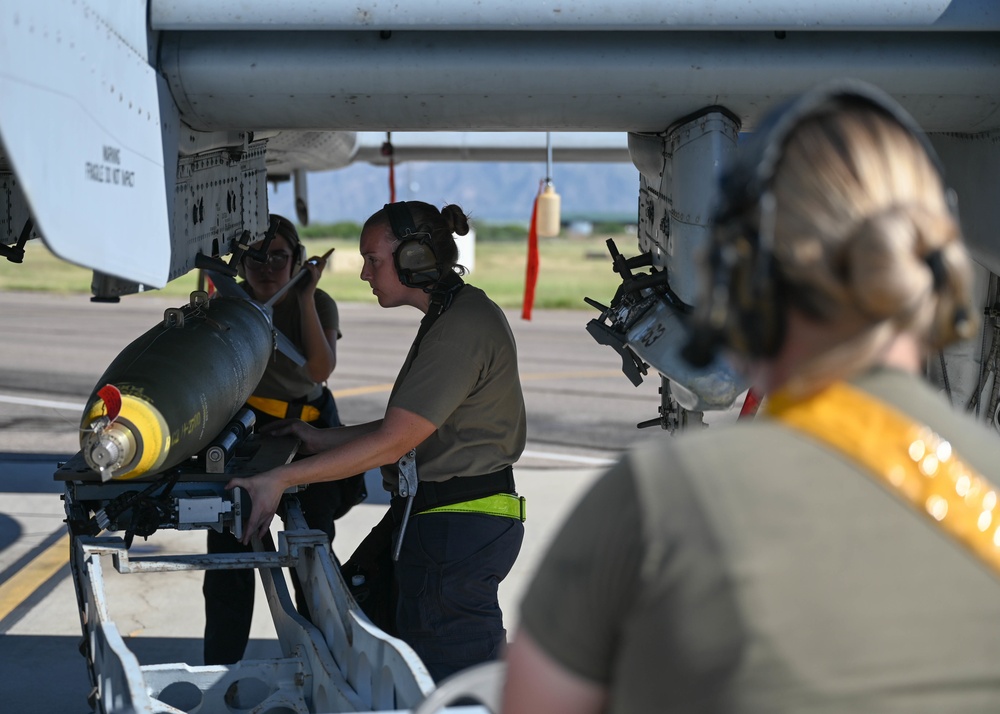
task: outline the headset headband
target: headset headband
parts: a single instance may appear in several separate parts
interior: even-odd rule
[[[770,112],[739,151],[736,161],[722,174],[713,219],[713,235],[710,255],[711,287],[702,297],[705,303],[697,307],[690,340],[683,354],[694,366],[706,366],[721,345],[727,344],[752,356],[770,356],[778,350],[784,338],[784,308],[780,294],[783,290],[773,255],[773,234],[776,205],[772,191],[772,183],[789,137],[803,121],[827,112],[853,107],[864,107],[882,113],[899,125],[919,142],[935,167],[944,186],[943,166],[926,135],[912,117],[888,94],[866,83],[843,79],[825,83],[785,101]],[[953,194],[947,191],[952,211],[956,212]],[[723,241],[723,233],[732,237]]]
[[[787,100],[771,110],[740,152],[736,161],[720,178],[719,204],[714,217],[716,223],[723,222],[757,204],[769,190],[789,136],[801,122],[824,111],[848,107],[852,105],[872,108],[885,114],[899,124],[920,142],[943,180],[944,171],[942,163],[926,135],[910,114],[903,109],[891,96],[874,86],[857,80],[841,79],[827,82]]]
[[[270,214],[276,219],[277,223],[275,234],[283,237],[289,245],[292,253],[293,269],[293,274],[304,265],[306,257],[306,249],[299,236],[294,224],[288,219],[277,214]]]
[[[398,240],[405,240],[418,237],[418,232],[414,222],[412,214],[405,201],[388,203],[383,206],[386,210],[392,232]]]

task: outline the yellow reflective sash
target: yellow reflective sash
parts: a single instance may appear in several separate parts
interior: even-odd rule
[[[863,466],[886,488],[932,521],[1000,574],[1000,512],[996,511],[998,489],[954,454],[950,444],[931,430],[863,391],[841,382],[830,386],[808,400],[794,401],[779,393],[767,404],[767,412],[778,420],[833,447]]]
[[[271,416],[282,419],[287,417],[290,404],[285,401],[254,396],[250,396],[246,401],[250,406]],[[312,422],[319,418],[320,414],[318,409],[310,405],[302,405],[300,415],[296,417],[306,422]]]
[[[526,520],[525,497],[511,494],[501,493],[490,496],[433,508],[421,511],[420,514],[440,512],[467,513],[477,513],[514,518],[523,522]]]

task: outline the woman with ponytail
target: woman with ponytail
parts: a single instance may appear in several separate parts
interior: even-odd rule
[[[248,489],[253,504],[244,539],[265,535],[284,491],[299,484],[336,482],[369,469],[381,467],[384,488],[392,494],[390,510],[343,568],[348,581],[363,580],[365,590],[358,592],[361,607],[377,625],[411,645],[436,680],[473,665],[498,658],[506,645],[506,631],[497,597],[499,584],[508,574],[521,548],[525,501],[516,493],[512,466],[525,447],[526,419],[513,336],[503,311],[479,289],[463,282],[454,235],[469,232],[468,218],[458,205],[446,205],[440,210],[424,202],[408,201],[385,205],[365,222],[359,244],[364,263],[361,274],[383,308],[413,307],[425,315],[390,394],[384,418],[367,424],[320,430],[298,421],[278,422],[265,428],[268,433],[296,435],[309,457],[250,478],[232,480],[229,485]]]
[[[553,543],[522,603],[521,626],[510,648],[503,712],[909,712],[987,712],[1000,707],[1000,641],[992,627],[1000,618],[1000,515],[995,487],[1000,443],[922,379],[929,354],[975,333],[977,311],[971,301],[971,269],[953,202],[932,148],[908,115],[890,98],[869,85],[834,82],[795,98],[765,120],[722,178],[711,248],[704,262],[704,290],[695,310],[688,358],[704,364],[719,350],[742,365],[767,402],[758,418],[643,445],[626,454],[586,495]]]

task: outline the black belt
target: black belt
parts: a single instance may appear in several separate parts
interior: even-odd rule
[[[413,515],[428,509],[476,499],[500,493],[516,493],[512,469],[509,464],[503,469],[489,474],[465,477],[454,477],[443,482],[429,481],[420,481],[415,496],[412,511]],[[393,518],[397,524],[401,521],[407,500],[394,494],[390,502]]]

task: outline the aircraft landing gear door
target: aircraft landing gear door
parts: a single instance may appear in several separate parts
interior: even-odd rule
[[[712,107],[674,123],[663,135],[629,135],[629,148],[632,159],[640,173],[638,242],[641,251],[649,254],[653,269],[666,272],[671,301],[661,301],[634,322],[627,332],[627,345],[643,360],[661,373],[660,418],[642,425],[658,425],[672,432],[687,426],[702,425],[702,412],[728,409],[745,388],[742,379],[717,358],[706,369],[696,369],[683,360],[680,353],[688,337],[681,317],[699,300],[699,273],[695,261],[708,244],[717,177],[736,151],[740,122],[731,113],[720,107]],[[652,334],[660,334],[663,338],[651,340]]]
[[[146,2],[105,2],[69,3],[56,0],[4,0],[0,31],[0,150],[13,170],[18,191],[8,190],[7,200],[25,200],[36,225],[50,251],[64,260],[151,287],[163,287],[168,280],[171,250],[167,198],[167,176],[174,176],[177,125],[171,100],[161,107],[161,94],[168,98],[166,87],[148,61]],[[165,163],[163,137],[173,136],[171,161]]]

